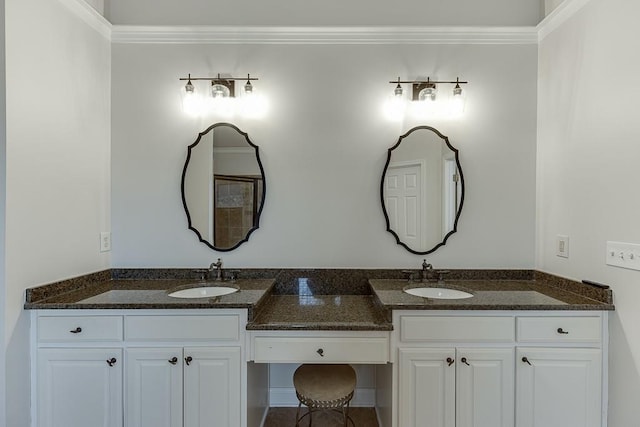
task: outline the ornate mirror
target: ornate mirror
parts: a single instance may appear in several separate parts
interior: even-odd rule
[[[447,240],[456,230],[464,199],[464,183],[457,150],[450,143],[447,137],[434,128],[427,126],[417,126],[401,136],[395,145],[389,149],[381,184],[381,199],[388,230],[395,238],[398,243],[414,254],[428,254],[445,244]]]
[[[218,251],[231,251],[249,239],[250,234],[259,227],[259,221],[265,197],[265,178],[257,146],[252,143],[246,133],[230,123],[216,123],[199,134],[195,142],[189,146],[183,171],[181,187],[183,204],[187,216],[189,229],[195,232],[201,242]]]

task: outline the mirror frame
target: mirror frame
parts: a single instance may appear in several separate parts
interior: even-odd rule
[[[450,144],[448,137],[444,135],[436,129],[430,126],[423,125],[414,127],[404,134],[400,136],[396,144],[387,150],[388,152],[386,162],[383,170],[380,188],[380,195],[382,208],[386,223],[386,230],[394,236],[397,244],[402,246],[411,253],[419,255],[426,255],[434,252],[440,247],[445,245],[449,237],[457,231],[457,226],[464,202],[465,190],[464,179],[462,170],[459,159],[459,151]],[[454,154],[457,168],[459,174],[461,189],[460,200],[460,204],[457,210],[452,230],[445,235],[442,241],[429,250],[425,251],[418,251],[411,248],[406,244],[402,242],[396,232],[391,229],[389,217],[385,204],[384,197],[384,184],[388,167],[390,163],[393,150],[399,147],[402,141],[414,132],[420,130],[428,130],[433,132],[444,141],[447,146]]]
[[[181,183],[181,194],[183,206],[188,220],[188,229],[194,232],[200,241],[215,251],[226,252],[234,250],[242,244],[248,241],[251,234],[259,228],[259,224],[266,196],[266,181],[263,166],[259,154],[259,147],[250,141],[248,133],[242,131],[236,126],[230,123],[224,122],[220,122],[212,125],[203,131],[199,133],[195,142],[188,146],[188,150],[187,155],[183,169]],[[256,219],[252,228],[247,233],[244,238],[238,241],[234,246],[227,248],[222,248],[216,247],[210,242],[204,239],[199,231],[193,226],[186,200],[185,191],[185,182],[187,170],[191,156],[192,149],[196,147],[204,136],[217,127],[230,127],[244,137],[246,141],[255,151],[256,160],[258,164],[263,181],[262,190],[262,199],[257,211]]]

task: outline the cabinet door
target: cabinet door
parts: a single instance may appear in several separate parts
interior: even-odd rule
[[[126,352],[126,402],[126,420],[125,427],[182,427],[182,395],[183,369],[182,348],[128,348]]]
[[[241,425],[241,354],[240,347],[201,348],[193,347],[184,349],[184,356],[189,362],[184,365],[184,427],[237,427]]]
[[[458,348],[457,352],[456,367],[456,427],[512,427],[514,423],[514,348],[499,349],[491,348]]]
[[[122,349],[38,349],[37,364],[37,409],[37,426],[42,427],[122,427]]]
[[[601,349],[561,348],[521,348],[517,349],[516,362],[516,427],[601,427]]]
[[[447,349],[399,349],[399,391],[398,400],[399,426],[406,427],[455,427],[455,351],[452,347]]]

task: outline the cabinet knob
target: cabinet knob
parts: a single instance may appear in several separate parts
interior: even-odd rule
[[[470,365],[468,362],[466,357],[462,357],[461,360],[461,362],[467,365],[467,366],[471,366]]]
[[[522,357],[522,362],[526,363],[532,366],[531,362],[529,361],[527,357]]]
[[[322,348],[319,348],[317,351],[318,354],[322,357],[324,357],[324,352]]]
[[[557,331],[558,334],[569,334],[569,332],[563,330],[563,328],[558,328]]]
[[[111,357],[113,358],[106,360],[107,364],[111,367],[113,367],[116,362],[117,362],[117,359],[115,357]]]
[[[185,361],[188,367],[190,364],[193,360],[194,359],[190,356],[187,356],[185,359]]]
[[[446,360],[446,361],[448,365],[449,366],[450,366],[454,363],[454,359],[450,357],[449,356]]]
[[[176,365],[178,360],[178,358],[174,356],[174,357],[168,360],[169,363],[173,365]]]
[[[82,332],[82,328],[81,327],[77,327],[76,329],[68,331],[71,333],[76,334],[77,334]]]

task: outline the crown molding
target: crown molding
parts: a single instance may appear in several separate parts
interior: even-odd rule
[[[108,40],[111,40],[113,25],[91,6],[83,0],[57,0],[74,14]]]
[[[256,27],[234,26],[135,26],[113,25],[111,38],[113,43],[166,44],[354,44],[379,44],[496,44],[537,44],[538,36],[536,27]]]
[[[566,0],[562,3],[535,27],[538,34],[538,42],[544,40],[547,36],[560,27],[587,4],[591,0]]]

